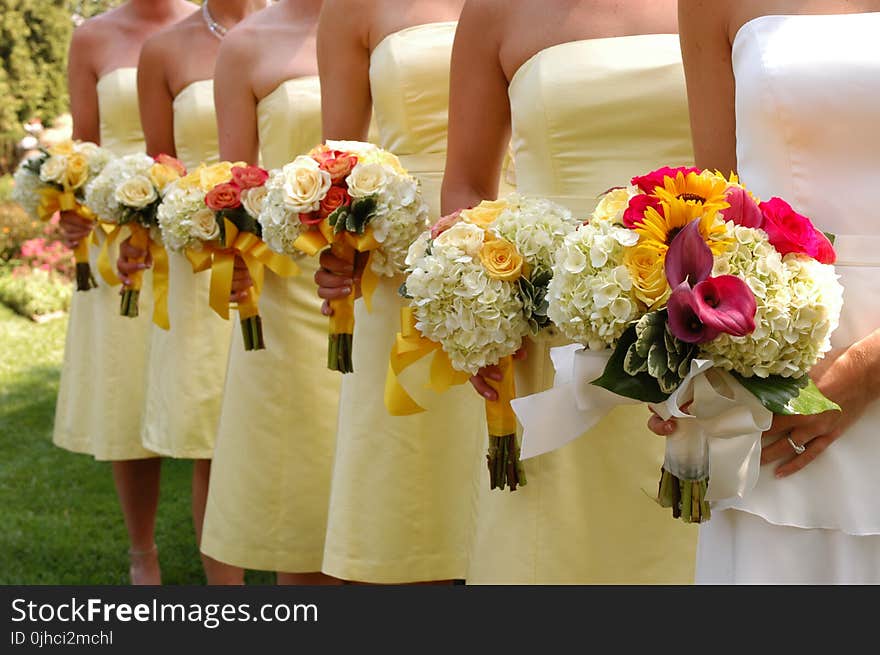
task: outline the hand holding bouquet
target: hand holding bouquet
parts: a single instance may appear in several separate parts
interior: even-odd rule
[[[155,295],[153,321],[165,330],[169,328],[167,309],[167,293],[168,271],[167,256],[159,239],[157,214],[163,195],[171,184],[186,174],[183,164],[169,155],[160,155],[154,159],[144,154],[132,154],[114,160],[86,187],[85,201],[101,222],[113,227],[102,245],[98,270],[110,285],[121,283],[109,263],[109,248],[118,238],[124,226],[130,231],[130,242],[133,247],[150,255],[153,267],[153,284]],[[139,297],[142,286],[143,272],[138,271],[130,275],[130,283],[123,288],[120,312],[122,316],[137,317],[139,313]]]
[[[830,336],[838,323],[843,293],[832,266],[835,256],[829,239],[779,197],[760,203],[735,179],[693,169],[663,169],[633,180],[633,187],[610,191],[589,222],[567,237],[559,252],[550,291],[549,315],[566,335],[595,351],[612,349],[603,374],[592,383],[621,396],[649,403],[662,418],[679,417],[679,429],[668,441],[657,500],[687,523],[709,519],[709,501],[744,494],[757,480],[761,433],[768,428],[773,414],[813,414],[840,408],[820,394],[807,373],[830,348]]]
[[[546,291],[552,275],[553,257],[562,240],[579,225],[567,210],[546,200],[513,196],[501,201],[484,202],[453,217],[456,222],[442,221],[418,238],[409,250],[407,280],[401,291],[411,301],[403,317],[403,328],[393,352],[386,402],[392,414],[404,414],[420,410],[396,381],[396,374],[421,356],[436,352],[431,371],[433,389],[440,391],[451,383],[462,382],[485,366],[498,365],[504,378],[499,382],[488,381],[498,393],[498,401],[486,401],[489,436],[488,464],[491,488],[514,490],[525,481],[516,439],[517,422],[510,403],[515,397],[513,354],[521,348],[525,336],[534,335],[548,326]]]
[[[395,156],[368,143],[344,141],[329,141],[279,169],[272,171],[266,185],[267,192],[259,218],[266,241],[274,251],[293,257],[303,253],[314,256],[329,246],[337,257],[352,264],[358,263],[364,270],[360,286],[368,310],[371,305],[371,296],[380,276],[391,277],[404,271],[407,248],[428,225],[428,209],[421,197],[418,181],[404,170]],[[353,371],[352,359],[355,289],[350,296],[330,303],[333,313],[330,320],[328,363],[330,369],[346,373]]]
[[[65,141],[44,150],[20,164],[14,176],[13,200],[19,204],[33,217],[46,222],[57,212],[71,211],[88,220],[94,221],[93,213],[83,204],[86,185],[97,176],[113,156],[108,151],[90,142]],[[83,239],[75,249],[77,291],[87,291],[96,285],[89,266],[89,239]]]

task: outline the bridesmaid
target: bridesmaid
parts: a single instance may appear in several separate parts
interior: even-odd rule
[[[147,400],[142,435],[144,446],[164,456],[195,460],[192,497],[195,531],[200,544],[215,436],[219,419],[232,324],[215,315],[207,304],[209,275],[194,275],[184,255],[169,253],[169,332],[154,327],[151,344]],[[265,0],[208,0],[200,11],[149,39],[141,52],[138,76],[141,120],[149,154],[169,153],[178,157],[189,170],[201,163],[218,161],[218,142],[213,97],[213,68],[224,33],[250,14],[266,6]],[[240,582],[241,571],[203,556],[208,583]],[[119,266],[124,274],[133,269],[132,259],[143,253],[126,248]]]
[[[401,583],[464,578],[472,520],[473,473],[486,439],[482,402],[465,388],[453,390],[429,407],[428,413],[409,417],[390,417],[384,407],[383,392],[390,350],[399,325],[400,300],[396,293],[402,279],[384,280],[374,295],[372,314],[359,301],[356,305],[354,373],[343,376],[336,452],[323,572],[343,579],[375,583]],[[399,155],[403,165],[420,180],[434,220],[439,216],[439,191],[445,157],[450,56],[455,26],[463,2],[432,0],[403,1],[325,0],[318,31],[318,60],[321,74],[323,129],[325,139],[365,139],[374,106],[380,145]],[[327,254],[316,277],[322,298],[348,295],[354,271]]]
[[[201,551],[215,559],[246,568],[278,571],[279,584],[318,584],[334,581],[321,573],[326,528],[340,377],[317,355],[327,346],[327,326],[311,281],[318,265],[313,258],[300,259],[301,275],[283,280],[268,271],[260,300],[267,350],[245,353],[240,331],[234,329],[219,431],[215,450]],[[283,0],[243,21],[222,44],[216,63],[215,88],[221,158],[257,164],[260,157],[265,168],[278,168],[321,142],[320,90],[315,40],[321,0]],[[245,267],[233,291],[247,293],[250,281]]]
[[[699,583],[790,584],[880,584],[880,528],[877,426],[880,416],[880,296],[877,291],[878,249],[875,181],[880,173],[880,138],[875,123],[880,110],[880,1],[800,0],[702,2],[681,0],[680,9],[682,48],[687,78],[697,165],[738,172],[745,185],[762,200],[778,194],[822,228],[836,234],[837,270],[844,288],[844,307],[831,352],[811,373],[818,387],[843,409],[815,416],[777,417],[765,437],[761,471],[756,487],[744,497],[714,509],[711,521],[701,527],[696,576]],[[671,434],[676,424],[653,417],[650,425],[660,434]]]
[[[98,461],[112,461],[114,479],[129,538],[130,576],[132,584],[160,584],[161,578],[154,532],[159,493],[160,460],[141,444],[140,433],[146,383],[144,374],[148,354],[150,318],[147,312],[135,320],[119,316],[119,292],[98,279],[98,288],[73,295],[54,429],[53,443],[65,449],[93,455]],[[137,117],[136,66],[141,46],[150,35],[192,13],[194,6],[183,0],[131,0],[86,22],[75,30],[69,53],[69,90],[74,126],[74,138],[98,143],[120,156],[144,151],[143,135]],[[67,246],[74,247],[91,233],[92,224],[84,224],[74,212],[64,212],[60,224]],[[133,375],[126,375],[120,362],[126,360]]]
[[[663,165],[684,165],[692,160],[684,83],[673,0],[636,0],[625,5],[605,0],[554,0],[542,3],[508,3],[497,0],[468,0],[461,16],[453,54],[448,157],[443,185],[443,209],[446,214],[494,197],[504,152],[511,132],[519,193],[553,199],[580,217],[588,217],[603,191]],[[647,414],[628,407],[612,413],[590,432],[557,451],[524,461],[529,484],[512,494],[490,491],[484,470],[468,581],[475,583],[628,583],[686,583],[692,580],[696,530],[673,521],[642,491],[656,487],[664,450],[651,440],[642,423]],[[517,365],[517,389],[522,397],[552,387],[554,374],[548,348],[566,343],[557,337],[530,343],[526,359]],[[489,398],[497,397],[482,377],[474,376],[474,386]]]

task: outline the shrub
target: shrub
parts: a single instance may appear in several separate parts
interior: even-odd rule
[[[21,258],[20,249],[24,243],[33,239],[43,238],[49,241],[58,241],[60,237],[60,231],[58,227],[58,216],[54,217],[48,224],[33,219],[16,204],[12,203],[1,203],[0,208],[0,263]]]
[[[14,271],[7,267],[0,270],[0,301],[21,315],[32,318],[68,310],[74,289],[69,281],[52,272],[39,269],[33,270],[20,267]]]

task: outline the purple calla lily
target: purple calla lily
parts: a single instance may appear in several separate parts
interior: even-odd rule
[[[667,302],[668,322],[669,329],[674,336],[683,342],[695,344],[711,341],[719,335],[720,331],[704,323],[700,316],[699,307],[696,295],[686,282],[682,282],[671,294]]]
[[[720,212],[725,221],[731,221],[738,225],[753,228],[759,228],[763,227],[764,221],[764,216],[760,208],[754,200],[744,188],[737,186],[731,186],[726,193],[726,197],[729,207]]]
[[[697,284],[693,291],[695,298],[697,312],[702,322],[711,328],[735,336],[745,336],[755,330],[756,300],[752,291],[744,281],[735,276],[726,275],[717,277],[711,277]]]
[[[675,288],[684,283],[694,286],[710,276],[713,266],[713,256],[699,229],[700,220],[696,219],[683,228],[673,239],[666,254],[665,263],[665,273],[670,287]]]

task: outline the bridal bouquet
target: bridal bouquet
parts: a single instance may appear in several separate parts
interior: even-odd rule
[[[259,220],[267,243],[275,251],[292,257],[302,253],[314,256],[329,246],[335,255],[364,269],[360,285],[367,309],[371,308],[371,297],[380,277],[391,277],[404,272],[407,248],[428,225],[428,209],[421,196],[418,181],[405,171],[395,156],[369,143],[346,141],[329,141],[277,170],[272,171],[266,184],[266,194]],[[355,291],[348,298],[330,302],[333,312],[330,321],[328,364],[330,369],[346,373],[353,371],[352,359]]]
[[[668,440],[657,500],[687,523],[709,519],[709,502],[742,494],[757,481],[761,433],[769,427],[773,414],[813,414],[840,408],[820,394],[807,373],[830,348],[830,335],[837,326],[842,305],[842,289],[834,270],[835,255],[830,239],[779,197],[760,203],[736,180],[696,169],[664,169],[633,179],[633,186],[608,192],[589,222],[567,236],[559,251],[549,291],[549,315],[565,335],[594,351],[610,351],[602,375],[591,383],[626,398],[649,403],[660,416],[681,418],[676,434]]]
[[[13,200],[22,206],[31,216],[46,222],[58,211],[74,211],[84,218],[91,220],[95,218],[83,202],[86,185],[97,176],[113,156],[108,151],[90,142],[65,141],[43,150],[20,164],[14,175]],[[77,290],[84,291],[94,288],[96,284],[89,265],[89,239],[84,239],[74,250]]]
[[[488,464],[491,488],[514,490],[525,481],[516,438],[517,422],[510,403],[516,397],[513,354],[522,347],[524,337],[534,335],[550,325],[546,295],[552,275],[553,256],[565,237],[579,225],[567,210],[547,200],[512,195],[503,201],[487,201],[440,222],[413,242],[407,258],[407,279],[400,292],[410,300],[402,318],[403,327],[393,351],[386,403],[392,414],[405,414],[420,410],[396,382],[396,375],[419,357],[436,352],[431,371],[431,387],[440,392],[451,384],[464,382],[482,367],[498,364],[504,379],[489,382],[498,393],[498,401],[486,401],[489,436]]]
[[[295,264],[271,252],[262,239],[261,226],[257,219],[266,193],[267,172],[261,168],[238,163],[223,162],[210,166],[203,165],[171,186],[158,210],[158,219],[165,244],[174,251],[185,253],[196,273],[211,269],[209,303],[216,313],[225,319],[229,318],[229,301],[236,257],[243,260],[253,281],[253,287],[247,299],[237,303],[245,348],[247,351],[265,349],[258,303],[266,268],[284,277],[298,273]]]
[[[167,155],[159,155],[155,159],[145,154],[132,154],[112,160],[86,188],[85,202],[101,222],[112,227],[102,246],[98,262],[100,273],[111,286],[120,283],[109,262],[109,248],[116,241],[124,227],[129,228],[131,245],[151,254],[155,300],[153,320],[161,327],[168,330],[167,301],[168,267],[167,256],[159,238],[157,213],[164,194],[171,184],[187,173],[181,161]],[[137,317],[139,313],[139,299],[144,273],[137,272],[131,275],[131,283],[122,291],[120,312],[122,316]]]

